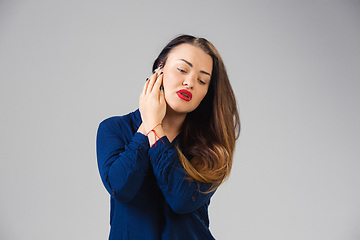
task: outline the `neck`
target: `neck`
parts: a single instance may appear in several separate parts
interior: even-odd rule
[[[179,113],[175,112],[171,109],[168,106],[166,114],[162,122],[162,125],[166,135],[171,135],[175,136],[179,134],[181,130],[181,127],[186,117],[186,113]]]

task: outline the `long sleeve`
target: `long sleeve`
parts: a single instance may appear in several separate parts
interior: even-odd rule
[[[178,158],[178,154],[176,149],[173,144],[169,142],[168,138],[165,135],[162,139],[157,141],[157,146],[153,145],[150,149],[148,154],[150,158],[154,173],[156,177],[158,185],[164,195],[167,202],[175,213],[182,214],[188,213],[194,211],[208,203],[214,192],[208,193],[209,194],[202,193],[209,190],[210,185],[187,179],[188,177]]]
[[[97,155],[99,172],[103,183],[110,195],[112,195],[115,200],[125,203],[134,198],[144,180],[150,165],[148,155],[149,146],[147,137],[140,133],[136,132],[138,126],[134,126],[134,123],[127,118],[119,117],[113,117],[103,121],[99,126],[97,136]]]

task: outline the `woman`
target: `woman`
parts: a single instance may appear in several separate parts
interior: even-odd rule
[[[214,239],[209,230],[208,205],[214,192],[230,173],[235,145],[240,129],[240,124],[234,94],[229,82],[223,61],[214,46],[204,38],[197,38],[187,35],[182,35],[171,41],[162,51],[154,63],[152,76],[147,80],[140,96],[139,109],[125,116],[108,118],[100,124],[97,137],[97,149],[98,165],[102,181],[111,196],[111,206],[110,221],[111,227],[109,239]]]

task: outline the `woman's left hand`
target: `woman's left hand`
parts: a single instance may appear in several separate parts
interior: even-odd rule
[[[166,102],[164,96],[164,92],[160,88],[162,83],[163,77],[162,68],[158,68],[152,76],[147,80],[145,84],[142,92],[140,96],[139,104],[139,108],[143,122],[143,125],[145,132],[149,132],[152,129],[157,125],[162,123],[163,118],[165,117],[166,111]]]

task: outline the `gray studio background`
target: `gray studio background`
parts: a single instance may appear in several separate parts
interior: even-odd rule
[[[145,80],[151,72],[152,63],[164,45],[178,34],[185,33],[206,37],[218,48],[225,62],[240,107],[242,126],[242,133],[237,145],[232,175],[213,197],[210,207],[210,227],[215,237],[221,240],[260,240],[264,239],[289,240],[360,240],[360,104],[360,2],[355,0],[303,1],[188,1],[98,1],[94,0],[56,1],[35,0],[29,1],[0,0],[0,240],[22,240],[107,239],[109,228],[109,197],[102,184],[97,171],[95,151],[95,137],[99,122],[110,116],[125,114],[138,108],[138,98]]]

